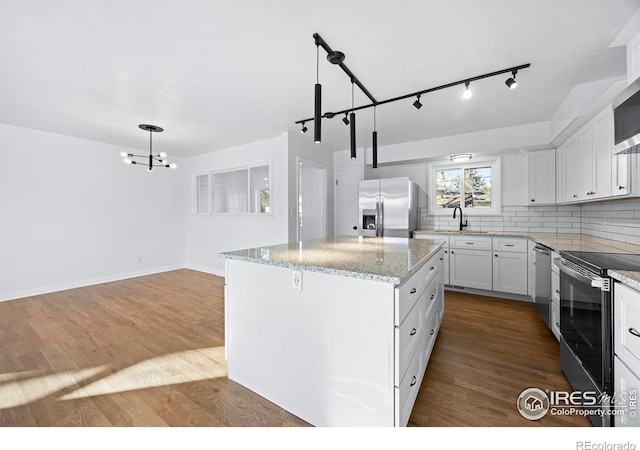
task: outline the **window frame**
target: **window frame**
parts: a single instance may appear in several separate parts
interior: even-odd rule
[[[193,216],[207,218],[240,218],[263,219],[272,219],[274,210],[273,201],[273,190],[272,159],[263,159],[240,164],[236,164],[217,168],[210,170],[192,172],[192,205],[191,212]],[[213,205],[214,191],[215,187],[213,183],[215,175],[244,170],[247,172],[247,212],[235,212],[213,213]],[[268,175],[269,205],[269,212],[251,212],[252,199],[251,184],[251,169],[267,166]],[[199,212],[199,177],[208,175],[208,187],[206,204],[209,211],[203,212]]]
[[[462,201],[460,206],[462,210],[463,214],[471,216],[491,216],[500,215],[502,210],[501,195],[501,156],[495,157],[479,157],[464,163],[439,162],[429,163],[427,176],[429,180],[428,187],[429,191],[428,214],[434,216],[440,216],[451,215],[453,208],[436,208],[436,172],[443,170],[461,170],[461,198],[463,198],[464,192],[464,169],[491,167],[491,207],[465,207]]]

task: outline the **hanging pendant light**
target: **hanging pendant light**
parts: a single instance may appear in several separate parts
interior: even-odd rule
[[[153,171],[153,167],[164,167],[173,169],[177,169],[177,165],[166,160],[167,156],[165,152],[161,152],[157,155],[153,155],[152,150],[152,136],[154,132],[164,132],[163,128],[154,125],[144,124],[140,124],[139,128],[146,131],[149,131],[150,135],[150,142],[149,155],[137,155],[126,152],[121,152],[120,154],[123,158],[123,163],[130,165],[143,165],[147,167],[149,172]],[[145,162],[135,160],[135,158],[143,158]]]
[[[350,129],[350,141],[351,155],[351,159],[356,159],[356,128],[355,113],[351,112],[349,115]],[[352,110],[354,106],[354,81],[352,78]]]
[[[377,140],[376,119],[376,107],[375,104],[373,108],[374,110],[374,129],[372,135],[372,144],[373,162],[373,166],[372,164],[373,169],[377,169],[377,156],[378,158],[377,149]]]
[[[321,107],[322,87],[319,81],[319,44],[320,43],[316,42],[317,52],[317,78],[315,86],[314,113],[314,143],[321,143],[321,127],[322,105]]]

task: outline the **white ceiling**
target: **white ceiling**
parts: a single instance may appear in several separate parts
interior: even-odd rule
[[[457,87],[422,96],[423,109],[413,108],[411,99],[378,107],[379,146],[480,130],[549,120],[574,85],[626,74],[625,47],[608,47],[640,6],[640,1],[384,1],[27,1],[1,0],[0,5],[0,122],[131,147],[147,147],[148,135],[136,126],[143,122],[165,127],[165,132],[154,139],[154,148],[184,157],[273,137],[283,132],[300,130],[294,121],[312,116],[316,50],[312,36],[317,31],[333,49],[345,52],[347,65],[377,99],[381,100],[528,62],[533,66],[518,73],[519,88],[511,92],[503,83],[508,75],[473,82],[474,99],[461,101]],[[323,112],[349,108],[352,92],[348,77],[337,67],[328,63],[321,48],[320,81],[323,86]],[[323,121],[323,150],[330,151],[348,148],[348,129],[339,118]],[[369,110],[358,114],[358,146],[370,145],[372,118]],[[355,106],[369,102],[365,96],[356,89]],[[313,140],[313,126],[309,123],[308,140]]]

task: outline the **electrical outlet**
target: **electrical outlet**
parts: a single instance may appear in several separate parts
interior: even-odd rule
[[[294,290],[302,290],[302,272],[297,270],[292,272],[292,286]]]

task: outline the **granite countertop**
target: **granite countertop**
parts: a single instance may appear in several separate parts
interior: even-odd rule
[[[498,232],[469,232],[453,230],[418,230],[413,234],[420,234],[435,235],[439,234],[450,235],[471,235],[475,236],[529,238],[558,252],[563,251],[578,251],[591,252],[614,253],[640,254],[640,245],[631,244],[582,234],[554,233]],[[640,291],[640,271],[632,271],[608,270],[611,277],[632,288]]]
[[[583,251],[588,252],[619,253],[640,254],[640,245],[631,244],[578,233],[542,233],[536,232],[532,233],[526,232],[469,232],[453,230],[425,230],[417,230],[414,234],[419,234],[436,235],[440,234],[447,235],[467,235],[493,237],[502,237],[529,238],[558,252],[563,251]]]
[[[239,250],[219,254],[223,258],[278,266],[383,282],[399,285],[412,275],[440,249],[444,241],[399,238],[351,237],[340,236],[330,238]]]

